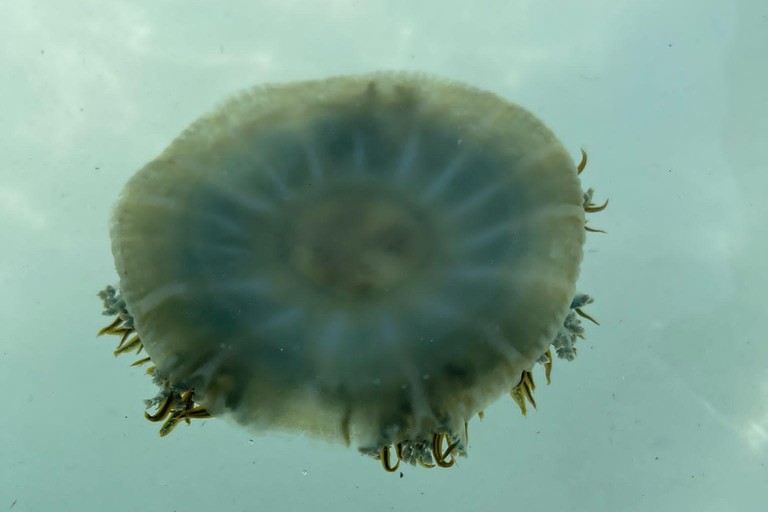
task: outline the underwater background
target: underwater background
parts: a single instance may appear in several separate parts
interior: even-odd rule
[[[0,1],[0,155],[0,511],[193,511],[310,510],[351,511],[542,510],[587,511],[763,511],[768,501],[768,307],[768,228],[768,65],[768,5],[763,1],[510,1],[260,0],[251,2],[43,0],[15,2]],[[107,229],[110,210],[126,180],[145,163],[159,154],[189,123],[237,90],[259,83],[303,80],[382,69],[416,70],[464,81],[520,104],[544,121],[578,160],[583,147],[590,157],[581,182],[611,204],[589,222],[608,234],[589,233],[578,289],[595,297],[589,311],[602,325],[589,325],[575,362],[555,361],[550,387],[538,367],[537,409],[523,418],[511,398],[504,397],[469,424],[469,456],[445,471],[407,466],[392,475],[353,449],[292,435],[258,435],[216,419],[181,426],[165,439],[144,419],[142,401],[157,391],[143,371],[113,357],[114,340],[94,336],[107,322],[96,292],[117,281]]]

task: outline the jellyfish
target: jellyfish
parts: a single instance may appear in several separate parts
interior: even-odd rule
[[[117,317],[98,333],[120,336],[116,354],[147,353],[133,365],[144,365],[160,391],[146,403],[146,419],[160,423],[161,436],[194,419],[221,417],[258,432],[292,431],[346,444],[379,461],[386,471],[395,471],[401,462],[426,467],[450,467],[467,452],[468,422],[504,395],[510,395],[524,415],[534,402],[534,365],[542,365],[548,383],[554,357],[573,360],[592,298],[575,290],[587,230],[585,214],[602,210],[580,183],[586,152],[578,166],[550,130],[527,110],[496,95],[465,84],[416,73],[382,72],[258,87],[242,92],[191,124],[156,158],[130,178],[113,209],[109,229],[119,284],[100,291],[105,314]]]

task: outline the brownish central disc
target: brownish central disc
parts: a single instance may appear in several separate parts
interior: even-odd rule
[[[347,197],[331,197],[306,208],[296,219],[290,251],[292,263],[299,273],[320,288],[355,298],[367,298],[382,293],[386,293],[406,280],[424,260],[426,255],[425,238],[419,234],[424,231],[423,223],[405,207],[388,199],[359,199]]]

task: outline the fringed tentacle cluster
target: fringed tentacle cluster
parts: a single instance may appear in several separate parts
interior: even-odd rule
[[[456,462],[455,456],[466,456],[466,441],[468,433],[468,424],[464,423],[465,430],[463,439],[458,433],[448,431],[442,432],[433,432],[425,435],[418,439],[405,440],[395,444],[384,444],[378,447],[360,449],[361,453],[380,461],[384,469],[389,472],[395,472],[402,462],[427,468],[446,468],[454,466]],[[392,458],[396,458],[396,463],[392,464]]]
[[[160,389],[156,397],[144,401],[147,409],[156,408],[154,413],[145,412],[145,418],[152,422],[164,422],[159,432],[162,437],[167,436],[182,420],[189,424],[191,419],[203,419],[212,417],[208,411],[194,402],[194,390],[185,386],[173,385],[153,364],[145,372],[152,377],[153,381]],[[119,290],[112,286],[108,286],[96,295],[103,300],[104,308],[103,314],[107,316],[118,316],[113,322],[99,331],[98,337],[106,334],[122,336],[114,354],[116,356],[135,351],[137,355],[144,349],[140,337],[136,331],[133,318],[126,308],[126,304]],[[141,366],[152,361],[150,357],[145,357],[134,362],[131,366]]]

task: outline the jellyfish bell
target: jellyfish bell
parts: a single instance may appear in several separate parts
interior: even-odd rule
[[[573,359],[576,339],[583,336],[582,309],[592,299],[575,291],[585,236],[585,213],[601,210],[581,188],[578,166],[548,128],[526,110],[486,91],[420,74],[387,72],[261,87],[244,92],[192,124],[161,155],[138,171],[127,183],[115,207],[109,228],[120,285],[101,291],[106,314],[118,317],[100,332],[122,337],[116,353],[145,350],[147,355],[133,364],[145,364],[161,391],[147,403],[146,418],[162,423],[161,435],[194,418],[224,417],[257,431],[298,430],[354,446],[392,471],[401,462],[446,468],[467,451],[467,423],[503,394],[510,394],[524,413],[533,400],[533,366],[543,364],[548,381],[554,350],[560,358]]]

